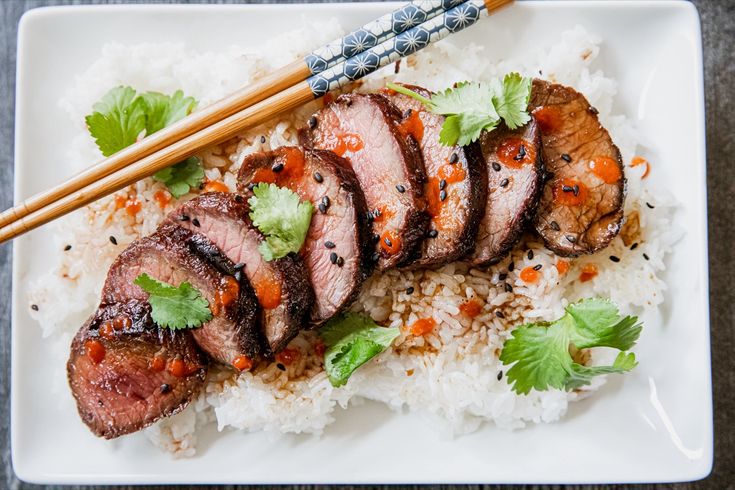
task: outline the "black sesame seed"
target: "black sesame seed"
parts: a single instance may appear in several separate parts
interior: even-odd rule
[[[631,251],[636,249],[637,248],[639,244],[636,242],[637,243],[633,243],[630,247],[630,249]]]
[[[328,196],[323,196],[321,200],[321,202],[326,206],[324,207],[329,207],[331,202]]]
[[[508,283],[504,283],[504,290],[509,293],[511,293],[513,291],[513,287]]]
[[[344,261],[343,257],[339,256],[336,262],[336,264],[338,267],[342,267],[344,265]]]
[[[68,251],[71,250],[72,246],[71,245],[67,245],[64,247],[64,251]]]
[[[575,191],[574,190],[573,187],[567,185],[563,185],[562,187],[562,191],[566,193]]]
[[[238,271],[244,269],[244,268],[246,264],[242,262],[235,264],[233,267],[234,270]]]
[[[616,256],[612,255],[608,257],[612,262],[616,263],[620,262],[620,258]]]
[[[561,155],[561,157],[562,159],[567,162],[571,162],[572,160],[571,156],[568,154],[565,153]]]
[[[117,240],[114,236],[110,236],[109,239],[109,240],[113,245],[117,245],[118,244]]]
[[[235,280],[239,283],[241,283],[243,279],[243,274],[242,270],[237,270],[233,276]]]
[[[318,206],[319,211],[323,214],[326,214],[327,211],[327,207],[323,204],[325,203],[320,203]]]
[[[400,193],[404,193],[406,189],[405,188],[403,185],[399,184],[395,186],[397,191]]]
[[[169,384],[168,384],[165,383],[160,386],[160,392],[163,394],[165,394],[171,391],[171,388]]]
[[[456,153],[452,153],[450,157],[449,162],[451,164],[455,164],[458,162],[459,158],[458,154]]]
[[[390,239],[388,237],[384,237],[383,240],[388,247],[392,247],[392,243]]]
[[[314,129],[317,125],[317,121],[318,123],[316,116],[311,116],[308,121],[308,125],[310,129]]]
[[[510,262],[508,266],[508,271],[512,271],[514,270],[515,266],[514,262]]]
[[[331,249],[335,248],[336,245],[331,241],[326,241],[325,240],[324,245],[327,249]]]
[[[508,276],[508,274],[506,273],[500,273],[498,277],[499,280],[502,281],[506,280]]]
[[[519,151],[517,155],[514,158],[515,161],[519,161],[523,159],[526,155],[526,150],[524,145],[520,145]]]
[[[409,118],[412,114],[413,113],[412,109],[408,109],[404,112],[403,116],[405,119]]]
[[[656,207],[648,202],[646,202],[646,206],[651,209],[653,209]]]
[[[279,370],[284,371],[286,370],[285,366],[281,363],[277,363],[276,365]]]
[[[331,252],[329,258],[330,256],[330,261],[332,264],[336,264],[338,257],[338,256],[335,252]]]
[[[37,304],[32,304],[31,307],[32,310],[35,311],[39,311],[39,308]]]
[[[430,238],[436,238],[438,235],[438,231],[434,229],[428,231],[427,236]]]
[[[380,240],[380,235],[376,233],[375,232],[372,236],[372,239],[373,243],[378,243]]]
[[[570,243],[574,243],[578,240],[577,239],[575,236],[571,235],[566,235],[565,237],[567,241],[569,241]]]
[[[499,184],[500,186],[501,187],[505,188],[504,187],[508,186],[509,183],[509,179],[505,178],[504,179],[503,178]]]
[[[187,215],[182,215],[177,218],[181,221],[184,222],[191,220],[189,219],[191,218]]]
[[[588,109],[589,112],[596,115],[600,112],[594,107],[590,106]]]
[[[538,271],[542,268],[542,264],[538,264],[533,267],[533,270]]]
[[[242,203],[244,200],[243,196],[237,194],[234,196],[234,200],[238,203]]]
[[[502,380],[503,376],[503,372],[502,370],[498,372],[497,376],[497,380],[500,381]]]
[[[198,219],[197,218],[193,218],[191,221],[194,226],[196,227],[200,227],[200,223]]]
[[[491,165],[494,171],[500,171],[501,169],[501,167],[499,163],[497,162],[492,162],[492,164]]]
[[[534,254],[533,250],[529,250],[527,253],[527,256],[529,260],[533,260],[534,256]]]
[[[265,144],[266,142],[266,138],[263,134],[260,138],[260,140],[261,144]]]
[[[254,188],[257,184],[255,183],[250,183],[250,185],[249,183],[247,187],[248,189],[248,190],[252,192]]]
[[[272,170],[274,173],[278,173],[282,171],[284,167],[284,164],[282,163],[278,163],[272,166]]]
[[[413,294],[415,290],[415,288],[411,286],[405,290],[405,292],[408,296],[409,295]]]
[[[348,98],[348,99],[345,100],[344,103],[346,107],[350,107],[352,104],[352,100]]]
[[[314,180],[318,183],[322,183],[323,181],[323,176],[317,171],[318,172],[314,172],[313,176]]]
[[[546,172],[545,175],[545,180],[547,180],[547,181],[552,179],[555,177],[555,173],[553,172]]]
[[[376,218],[381,216],[382,214],[382,212],[377,208],[372,211],[372,214],[375,219]]]
[[[447,196],[447,194],[446,190],[441,190],[439,195],[440,201],[442,201],[446,200]]]
[[[494,313],[496,317],[501,318],[499,319],[504,319],[505,317],[504,313],[502,311],[498,310],[497,309]]]
[[[573,187],[573,193],[576,198],[579,194],[580,190],[579,185],[575,184]]]
[[[550,228],[551,228],[556,231],[560,231],[560,227],[558,223],[555,221],[551,221],[550,224]]]
[[[374,252],[371,256],[371,260],[374,262],[378,262],[380,255],[376,252]]]
[[[446,179],[442,179],[439,184],[439,188],[440,190],[444,190],[446,187],[447,183]]]
[[[643,253],[643,256],[645,260],[650,260],[649,256],[645,253]]]

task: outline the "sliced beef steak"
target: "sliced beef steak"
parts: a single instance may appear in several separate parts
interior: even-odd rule
[[[423,190],[426,178],[418,146],[401,135],[397,126],[401,113],[384,96],[376,94],[347,94],[339,97],[310,118],[308,127],[300,132],[301,141],[305,146],[329,150],[347,159],[355,173],[365,196],[373,221],[373,229],[378,239],[374,246],[379,269],[384,270],[414,259],[420,252],[421,243],[426,234],[429,220]]]
[[[483,218],[481,222],[474,251],[466,258],[471,264],[479,266],[496,263],[506,255],[519,239],[526,226],[534,216],[544,183],[544,172],[540,132],[535,121],[531,120],[527,125],[510,131],[504,124],[492,131],[481,133],[480,143],[487,170],[488,193]]]
[[[429,238],[423,242],[421,256],[412,265],[421,267],[438,266],[457,260],[472,250],[480,221],[484,211],[487,192],[487,172],[479,150],[479,145],[474,143],[466,147],[441,145],[439,137],[445,117],[425,110],[422,103],[410,97],[388,90],[386,94],[403,114],[399,130],[405,137],[413,138],[420,146],[428,179],[424,189],[431,218]],[[421,87],[407,85],[407,87],[425,97],[431,97],[431,92]]]
[[[544,189],[535,223],[535,227],[549,249],[560,255],[570,256],[593,253],[607,246],[620,230],[622,221],[625,184],[621,154],[605,128],[601,126],[596,111],[580,93],[569,87],[534,79],[530,106],[542,132],[544,162],[550,175]]]
[[[188,282],[199,291],[209,303],[213,318],[201,327],[192,330],[192,334],[200,347],[218,361],[232,365],[240,356],[253,357],[259,355],[261,345],[258,335],[258,308],[257,301],[248,281],[241,277],[237,279],[216,266],[209,258],[196,251],[204,237],[197,237],[192,232],[172,224],[165,224],[154,234],[135,241],[117,258],[110,268],[102,293],[102,304],[126,302],[131,300],[146,301],[149,295],[133,282],[139,275],[145,273],[157,280],[177,286],[184,282]]]
[[[109,439],[136,431],[183,409],[203,386],[206,373],[206,358],[199,352],[190,331],[174,331],[158,328],[150,319],[150,307],[146,302],[133,301],[103,305],[91,316],[73,340],[67,367],[68,380],[81,418],[96,435]]]
[[[249,218],[249,207],[242,195],[215,192],[204,194],[187,202],[171,214],[166,221],[170,224],[176,223],[192,232],[206,236],[225,256],[241,270],[252,285],[262,310],[261,321],[263,334],[268,343],[266,354],[270,355],[283,349],[305,324],[308,320],[308,315],[313,303],[313,291],[309,283],[306,269],[301,258],[294,254],[268,262],[263,259],[257,248],[263,238]]]
[[[363,282],[372,268],[371,256],[373,248],[365,198],[354,173],[347,163],[330,151],[305,149],[297,147],[282,147],[273,151],[250,155],[243,161],[238,178],[239,189],[247,196],[251,195],[251,184],[266,182],[289,188],[298,194],[302,200],[311,201],[316,209],[301,254],[304,260],[315,295],[315,301],[310,318],[315,325],[321,324],[349,305],[356,297]]]

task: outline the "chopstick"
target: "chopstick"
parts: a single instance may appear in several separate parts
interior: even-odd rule
[[[329,91],[342,87],[456,32],[474,24],[482,17],[513,1],[509,0],[468,0],[422,23],[320,72],[244,109],[212,123],[187,136],[164,145],[136,162],[113,171],[100,179],[80,187],[63,197],[43,200],[37,210],[19,218],[0,230],[0,244],[35,228],[152,175],[202,149],[225,141],[246,129],[259,125],[276,116],[322,96]]]
[[[332,67],[339,63],[411,28],[417,23],[433,18],[466,0],[418,0],[407,4],[370,22],[340,38],[336,39],[302,58],[247,86],[225,98],[200,110],[170,126],[155,133],[101,161],[61,184],[31,197],[12,208],[0,213],[0,228],[37,210],[49,203],[67,196],[122,168],[256,103],[282,91],[295,84]]]

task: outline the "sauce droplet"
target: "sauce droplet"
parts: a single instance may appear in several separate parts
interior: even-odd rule
[[[421,145],[424,133],[424,126],[420,116],[421,111],[412,110],[409,116],[401,122],[398,128],[402,135],[407,136],[412,136]]]
[[[590,161],[588,165],[593,174],[595,175],[607,184],[613,184],[619,181],[622,177],[622,173],[617,162],[611,158],[607,157],[597,157]]]
[[[531,164],[536,161],[536,152],[530,143],[520,138],[515,137],[505,138],[498,148],[497,153],[498,159],[507,167],[515,169],[519,169],[524,165]]]
[[[381,249],[387,253],[391,255],[397,254],[401,250],[402,246],[401,239],[393,234],[389,229],[381,235],[380,244]]]
[[[227,185],[222,182],[217,180],[213,180],[206,183],[204,187],[203,192],[219,192],[228,193],[229,189]]]
[[[161,209],[164,209],[168,205],[171,200],[172,196],[168,191],[160,190],[155,193],[153,197]]]
[[[588,189],[584,184],[574,179],[564,178],[556,182],[553,188],[553,195],[555,200],[561,204],[567,206],[578,206],[586,202],[588,195]]]
[[[429,317],[429,318],[418,319],[411,325],[410,330],[411,334],[415,336],[422,336],[427,334],[433,331],[436,326],[436,322],[433,318]]]
[[[529,266],[521,270],[519,276],[521,280],[528,284],[534,284],[539,281],[540,276],[540,272],[533,267]]]
[[[155,355],[150,363],[150,369],[153,371],[159,372],[164,370],[166,366],[166,358],[159,355]]]
[[[583,266],[582,271],[579,278],[581,282],[586,282],[591,280],[598,275],[598,267],[594,264],[587,264]]]
[[[106,352],[104,345],[99,341],[94,339],[86,341],[84,345],[85,351],[87,355],[91,360],[94,364],[98,364],[103,361],[105,356]]]
[[[287,366],[290,365],[297,360],[300,356],[300,350],[287,348],[275,355],[276,361],[281,363]]]
[[[459,305],[459,309],[461,313],[470,318],[474,318],[480,314],[482,310],[482,306],[477,300],[471,299],[464,302]]]
[[[564,275],[568,272],[569,268],[569,263],[567,260],[559,259],[555,265],[558,272],[560,276]]]
[[[552,133],[558,130],[562,124],[561,114],[559,108],[555,106],[543,106],[534,110],[532,113],[542,133]]]
[[[256,295],[262,308],[267,309],[273,309],[279,306],[281,302],[281,284],[276,278],[272,276],[270,271],[268,271],[261,275],[260,275],[253,281]]]
[[[248,357],[244,355],[238,355],[233,361],[233,365],[237,370],[242,371],[246,371],[251,369],[253,365],[252,360]]]

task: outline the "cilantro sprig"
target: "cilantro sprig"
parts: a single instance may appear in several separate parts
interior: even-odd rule
[[[511,338],[505,341],[500,358],[504,365],[514,364],[507,372],[507,379],[511,382],[516,393],[527,394],[532,389],[540,391],[552,388],[570,390],[589,384],[594,376],[606,374],[623,373],[632,370],[637,364],[634,353],[625,352],[635,345],[643,326],[634,315],[621,317],[615,304],[607,299],[589,298],[567,306],[565,315],[552,322],[540,322],[521,326],[513,330]],[[610,347],[621,351],[611,366],[585,366],[574,361],[570,353],[571,345],[579,349],[597,347]]]
[[[483,130],[492,132],[503,120],[510,129],[514,129],[527,123],[530,119],[527,109],[531,91],[531,79],[514,72],[505,75],[504,80],[494,79],[489,82],[462,82],[452,88],[433,94],[429,99],[403,86],[388,82],[387,88],[420,101],[430,112],[446,116],[440,135],[440,142],[447,146],[459,145],[464,146],[478,139]]]
[[[150,135],[179,120],[188,115],[195,109],[197,102],[194,98],[185,96],[179,89],[171,96],[155,92],[147,92],[139,94],[131,87],[120,86],[112,89],[93,105],[93,112],[84,118],[89,131],[104,156],[109,156],[135,143],[141,137]],[[154,174],[155,179],[164,183],[174,197],[178,198],[200,185],[205,177],[199,159],[191,158]]]
[[[319,330],[319,335],[327,347],[324,356],[325,370],[332,385],[336,387],[344,386],[354,371],[374,357],[386,350],[400,333],[399,328],[388,328],[380,326],[369,317],[352,313],[337,316]]]
[[[154,322],[162,327],[174,330],[198,327],[212,319],[212,314],[207,300],[202,297],[201,293],[188,282],[183,282],[177,287],[157,280],[144,273],[135,278],[134,283],[149,294],[148,302],[151,306],[151,315]]]
[[[251,210],[249,215],[254,224],[265,237],[258,248],[265,260],[269,261],[283,257],[292,252],[299,252],[306,238],[314,210],[312,203],[308,201],[300,201],[299,196],[289,189],[279,187],[274,184],[261,183],[253,187],[253,196],[248,200]]]

